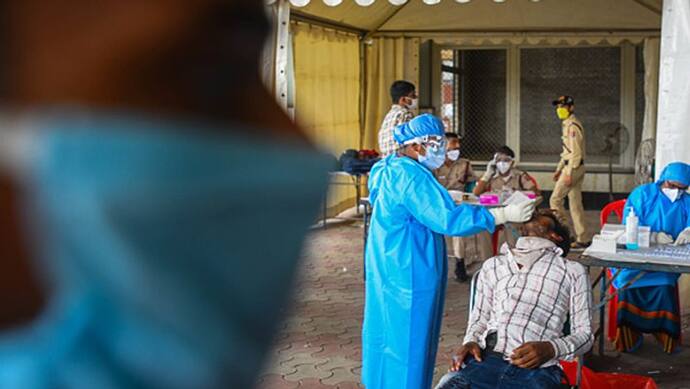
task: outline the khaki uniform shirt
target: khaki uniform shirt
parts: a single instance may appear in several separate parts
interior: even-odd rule
[[[501,176],[499,175],[494,177],[489,181],[487,191],[498,192],[509,189],[515,191],[532,191],[539,195],[539,190],[534,179],[528,174],[518,169],[512,168],[508,176]]]
[[[582,165],[585,157],[585,148],[584,129],[573,113],[571,116],[562,122],[562,137],[563,149],[557,169],[567,175],[572,175],[572,171]]]
[[[466,159],[460,158],[456,161],[455,161],[449,166],[444,163],[442,166],[434,171],[435,176],[441,185],[450,190],[464,191],[466,183],[477,181],[477,178],[472,169],[470,161]]]

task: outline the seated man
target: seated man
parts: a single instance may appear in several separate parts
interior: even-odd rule
[[[471,163],[468,159],[460,158],[460,137],[455,133],[449,132],[444,135],[447,141],[447,150],[445,163],[439,168],[434,171],[434,175],[441,185],[449,190],[466,191],[466,187],[470,184],[476,182],[477,178],[472,169]],[[476,241],[477,235],[473,237],[454,237],[448,236],[446,239],[448,247],[448,256],[454,258],[456,263],[455,272],[456,279],[461,282],[466,282],[468,278],[466,267],[470,262],[466,262],[465,248],[470,242]],[[490,245],[482,244],[476,244],[477,249],[483,249],[483,252],[479,253],[479,259],[483,260],[488,258],[492,255]],[[488,236],[488,233],[482,234]]]
[[[499,255],[486,261],[478,275],[475,299],[463,345],[451,363],[451,372],[442,378],[436,389],[485,389],[511,386],[535,389],[560,387],[562,373],[557,360],[571,359],[588,351],[593,343],[591,327],[591,290],[588,274],[583,266],[565,258],[570,248],[569,231],[550,210],[542,210],[520,228],[521,235],[514,249],[504,244]],[[564,324],[570,320],[570,334],[565,336],[563,332]]]
[[[666,353],[673,353],[679,344],[681,332],[677,283],[678,273],[648,272],[626,289],[620,291],[617,304],[615,344],[619,351],[632,352],[642,344],[642,333],[652,333],[662,345]],[[657,242],[663,244],[673,243],[686,244],[690,242],[690,197],[686,192],[690,183],[690,165],[679,162],[668,164],[657,182],[643,185],[633,190],[626,202],[623,222],[632,208],[639,219],[639,225],[650,226],[656,237]],[[612,273],[620,272],[614,283],[614,287],[620,288],[638,275],[640,271],[629,269],[612,269]]]
[[[498,192],[507,190],[510,191],[532,191],[539,197],[541,194],[534,178],[527,173],[516,168],[514,160],[515,156],[514,151],[507,146],[501,146],[496,152],[493,159],[488,163],[486,171],[478,183],[474,190],[474,194],[478,196],[484,192],[493,191]]]

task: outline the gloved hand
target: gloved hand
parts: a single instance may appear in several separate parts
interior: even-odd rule
[[[489,161],[487,165],[486,170],[481,179],[481,180],[486,182],[490,181],[492,177],[496,174],[496,167],[497,157],[495,154],[491,161]]]
[[[685,229],[677,236],[675,243],[674,241],[674,245],[681,245],[690,244],[690,227],[689,227]]]
[[[527,221],[531,218],[535,208],[536,200],[531,200],[518,204],[512,204],[502,208],[495,208],[488,210],[494,217],[495,221],[495,225],[505,224],[507,222],[522,223]]]
[[[669,235],[663,232],[659,232],[657,233],[653,233],[652,236],[652,241],[657,244],[664,245],[670,244],[674,242],[673,238]]]

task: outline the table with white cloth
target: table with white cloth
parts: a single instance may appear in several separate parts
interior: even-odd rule
[[[592,267],[601,267],[601,271],[592,284],[593,290],[600,282],[600,292],[599,303],[594,307],[594,311],[599,310],[599,326],[595,333],[598,338],[598,351],[600,355],[604,355],[604,336],[606,303],[615,297],[620,291],[628,288],[648,272],[690,273],[690,245],[683,246],[663,245],[653,245],[648,248],[640,248],[636,250],[618,249],[616,253],[607,253],[597,252],[590,249],[585,250],[576,260],[588,269]],[[639,274],[613,293],[606,292],[619,273],[608,280],[606,274],[607,269],[613,267],[640,270]]]
[[[359,205],[362,193],[362,189],[366,184],[364,179],[362,178],[368,176],[368,173],[354,174],[343,171],[333,171],[328,173],[329,175],[329,186],[352,186],[355,190],[355,205]],[[327,200],[328,196],[326,195],[322,204],[322,212],[321,219],[323,229],[327,228],[327,221],[328,217],[327,212],[328,207]],[[346,178],[351,182],[338,182],[338,178]],[[356,209],[356,214],[359,215],[359,206]]]

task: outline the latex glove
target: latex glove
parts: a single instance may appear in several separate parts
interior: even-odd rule
[[[489,182],[491,179],[496,173],[496,161],[497,157],[495,154],[491,161],[488,162],[485,173],[484,174],[481,179],[482,181]]]
[[[676,239],[674,243],[674,245],[681,245],[690,244],[690,227],[688,227],[681,232]]]
[[[653,233],[653,241],[658,244],[662,245],[666,245],[670,244],[674,242],[673,238],[669,235],[663,232]]]
[[[488,210],[494,217],[495,221],[495,225],[505,224],[506,222],[521,223],[528,221],[531,218],[535,208],[536,200],[531,200],[518,204],[512,204],[502,208],[495,208]]]

